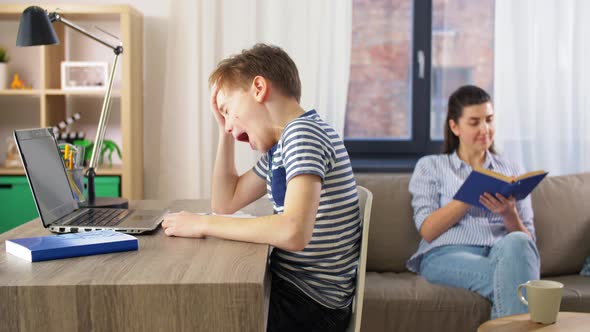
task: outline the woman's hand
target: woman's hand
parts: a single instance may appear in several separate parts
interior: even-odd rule
[[[497,193],[495,197],[488,193],[484,193],[484,194],[480,196],[480,202],[492,212],[501,216],[502,216],[505,227],[510,231],[519,230],[523,230],[525,229],[521,221],[516,208],[516,201],[514,197],[505,198],[502,194]]]
[[[184,211],[176,213],[170,213],[165,216],[161,227],[164,229],[167,236],[190,237],[201,238],[205,236],[205,229],[209,217]]]
[[[528,230],[523,224],[516,207],[516,200],[513,196],[507,198],[498,193],[495,197],[488,193],[485,193],[480,196],[480,202],[492,212],[502,216],[504,225],[509,232],[520,231],[529,234],[532,238],[532,236]]]
[[[480,196],[480,203],[481,203],[492,212],[506,218],[517,216],[518,214],[516,207],[516,201],[514,197],[505,198],[502,194],[497,193],[495,197],[487,192]]]

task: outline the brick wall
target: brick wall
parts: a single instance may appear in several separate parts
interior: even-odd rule
[[[411,64],[412,0],[353,0],[351,71],[347,104],[345,137],[383,137],[410,138],[411,127],[411,89],[410,82]],[[433,58],[432,67],[466,68],[471,74],[473,82],[452,82],[443,78],[442,95],[446,95],[438,104],[446,102],[448,91],[454,90],[458,85],[470,83],[479,85],[491,93],[493,86],[493,24],[494,0],[433,0]]]

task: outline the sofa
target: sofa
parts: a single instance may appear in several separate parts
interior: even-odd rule
[[[413,211],[411,207],[411,196],[408,189],[411,174],[381,173],[357,173],[357,184],[371,190],[374,197],[370,224],[365,288],[361,330],[367,332],[390,331],[476,331],[479,325],[490,319],[491,307],[489,301],[475,293],[461,289],[431,284],[420,276],[408,271],[404,264],[417,248],[421,238],[413,222]],[[562,282],[565,286],[560,311],[590,312],[590,278],[579,275],[586,257],[590,254],[590,172],[572,175],[548,177],[531,193],[538,248],[541,259],[541,278]]]

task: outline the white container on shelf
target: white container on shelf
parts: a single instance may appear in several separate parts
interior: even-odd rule
[[[8,77],[7,64],[2,62],[0,62],[0,90],[6,89],[8,85]]]
[[[106,90],[108,76],[107,75],[108,66],[107,62],[70,61],[61,61],[61,88],[64,90],[85,90],[89,91],[96,90]]]

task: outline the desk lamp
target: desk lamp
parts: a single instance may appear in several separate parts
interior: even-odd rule
[[[117,45],[112,44],[92,33],[63,18],[59,13],[55,12],[48,13],[43,8],[36,6],[30,6],[25,9],[20,17],[20,21],[16,44],[18,47],[44,45],[51,45],[58,44],[59,40],[51,23],[56,21],[61,23],[113,50],[115,55],[113,65],[110,74],[101,112],[94,145],[92,152],[90,164],[86,174],[88,181],[88,199],[82,206],[89,207],[112,207],[127,208],[128,204],[127,200],[120,198],[103,197],[97,198],[95,194],[95,180],[98,158],[102,145],[108,119],[112,88],[114,76],[118,61],[119,56],[123,53],[123,48],[121,44]]]

